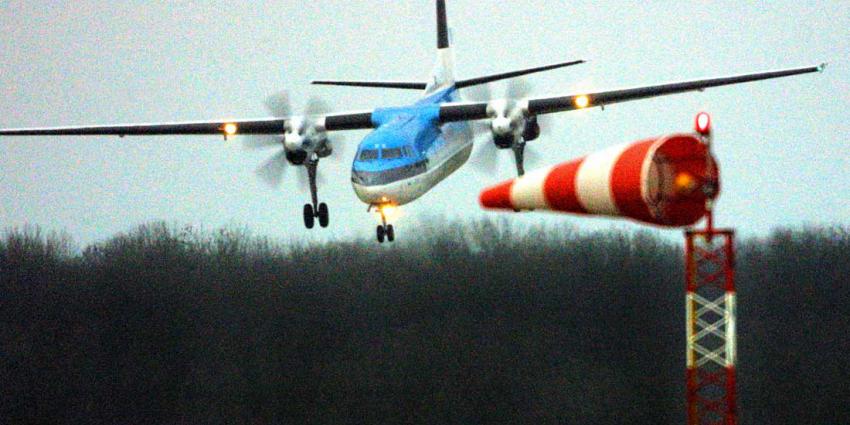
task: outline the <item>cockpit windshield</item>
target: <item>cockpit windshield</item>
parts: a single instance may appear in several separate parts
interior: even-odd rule
[[[371,161],[376,160],[380,157],[382,159],[387,160],[403,158],[415,158],[414,150],[409,146],[401,146],[403,147],[376,149],[362,149],[358,157],[358,161]]]
[[[385,159],[394,159],[402,157],[402,149],[400,148],[388,148],[382,150],[382,158]]]
[[[422,161],[384,170],[372,171],[358,170],[356,169],[352,171],[352,181],[358,184],[370,186],[375,185],[382,185],[392,183],[418,175],[427,171],[427,161]]]
[[[378,159],[378,153],[379,151],[375,149],[366,149],[362,150],[359,156],[359,160],[362,161],[369,161]]]

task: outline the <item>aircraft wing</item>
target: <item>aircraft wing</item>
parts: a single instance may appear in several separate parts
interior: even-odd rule
[[[640,87],[597,92],[579,93],[569,95],[527,99],[527,115],[536,115],[581,109],[606,105],[640,99],[674,94],[692,91],[701,91],[708,88],[815,72],[822,72],[826,64],[822,64],[818,66],[799,68],[707,79],[687,81]],[[440,121],[447,122],[484,119],[490,117],[488,109],[489,102],[448,103],[441,106],[440,115]]]
[[[34,128],[0,129],[0,136],[74,135],[101,135],[134,136],[175,135],[214,135],[218,134],[227,136],[257,134],[283,134],[285,124],[289,118],[261,118],[263,119],[206,121],[171,123],[128,124],[97,126],[77,126]],[[363,129],[374,127],[371,119],[372,111],[337,113],[324,115],[317,118],[317,122],[322,123],[328,131]]]

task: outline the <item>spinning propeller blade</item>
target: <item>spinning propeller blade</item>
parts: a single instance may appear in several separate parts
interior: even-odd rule
[[[287,166],[287,162],[284,151],[281,151],[276,154],[264,162],[260,167],[256,169],[255,174],[265,183],[271,188],[276,189],[280,187],[283,181],[283,175]]]
[[[480,172],[491,173],[500,166],[501,158],[514,158],[509,149],[503,149],[511,153],[502,155],[494,144],[490,121],[476,121],[471,123],[476,139],[476,144],[473,163]],[[532,85],[524,79],[515,78],[507,81],[504,91],[504,98],[514,101],[529,97],[532,90]],[[491,87],[488,83],[464,88],[464,96],[470,100],[487,101],[494,100]],[[534,162],[539,157],[526,144],[524,152],[525,163]],[[539,123],[541,117],[535,117]]]

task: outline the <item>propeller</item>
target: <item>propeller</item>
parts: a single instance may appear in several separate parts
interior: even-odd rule
[[[483,135],[500,149],[512,149],[517,167],[518,174],[524,173],[524,163],[526,159],[532,159],[536,156],[526,148],[526,142],[536,139],[540,134],[540,126],[537,116],[529,116],[523,100],[529,96],[532,88],[528,82],[522,79],[513,79],[508,81],[503,98],[493,99],[492,91],[489,85],[472,86],[464,91],[469,99],[488,102],[489,121],[478,121],[472,125],[476,136]],[[484,171],[491,172],[497,165],[499,156],[496,150],[491,148],[489,142],[480,143],[475,154],[475,163]]]
[[[264,103],[267,110],[274,117],[288,118],[280,135],[254,135],[243,137],[243,147],[250,149],[260,149],[272,147],[282,147],[282,150],[265,161],[255,172],[262,181],[273,188],[278,188],[282,183],[287,169],[293,169],[289,165],[302,165],[307,161],[327,157],[332,153],[333,149],[321,121],[314,118],[331,110],[327,103],[316,97],[310,97],[304,108],[304,115],[292,116],[291,103],[287,92],[280,92],[268,97]],[[305,187],[309,184],[306,173],[295,173],[299,181],[299,186]]]

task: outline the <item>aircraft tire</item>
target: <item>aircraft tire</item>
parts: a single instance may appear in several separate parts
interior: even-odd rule
[[[315,217],[312,205],[308,204],[304,204],[303,215],[305,227],[308,229],[312,229],[314,226],[314,219]]]
[[[326,228],[329,223],[329,211],[327,205],[324,203],[320,203],[318,207],[318,213],[319,223],[322,228]]]
[[[377,227],[377,239],[379,243],[383,243],[385,238],[385,229],[383,226],[379,225]]]
[[[386,231],[386,237],[389,242],[393,242],[394,240],[394,228],[392,224],[391,224],[387,226]]]

